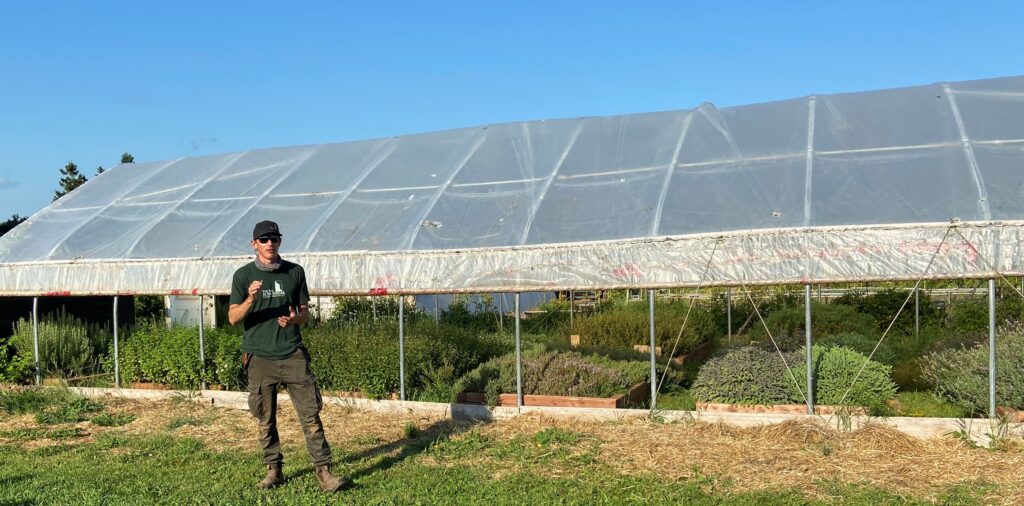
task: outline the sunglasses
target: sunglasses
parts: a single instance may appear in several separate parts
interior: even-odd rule
[[[261,236],[256,239],[258,243],[262,244],[266,244],[271,242],[276,244],[281,242],[281,236]]]

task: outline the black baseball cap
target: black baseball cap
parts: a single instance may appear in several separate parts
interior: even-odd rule
[[[253,238],[254,240],[262,236],[281,236],[278,225],[274,221],[265,220],[256,224],[253,230]]]

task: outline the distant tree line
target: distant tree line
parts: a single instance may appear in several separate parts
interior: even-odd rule
[[[73,161],[69,161],[60,171],[61,176],[58,183],[58,189],[54,191],[53,201],[55,201],[82,185],[88,180],[86,176],[80,172],[77,166]],[[14,213],[10,218],[4,221],[0,221],[0,237],[27,219]],[[121,154],[120,161],[121,164],[130,164],[136,162],[133,155],[126,151]],[[95,175],[102,174],[105,170],[101,165],[95,170]]]
[[[60,172],[62,176],[59,181],[59,187],[54,193],[53,202],[87,182],[87,177],[79,171],[78,167],[73,161],[69,161]],[[122,153],[120,161],[121,164],[127,164],[134,163],[134,156],[127,151]],[[100,165],[96,170],[95,175],[101,174],[106,170]]]

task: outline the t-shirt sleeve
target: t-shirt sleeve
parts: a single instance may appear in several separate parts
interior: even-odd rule
[[[298,271],[299,276],[298,283],[298,301],[299,305],[307,304],[309,302],[310,298],[304,270],[300,267]]]
[[[248,295],[247,285],[243,275],[240,268],[240,270],[236,271],[233,276],[229,304],[240,304],[244,302]]]

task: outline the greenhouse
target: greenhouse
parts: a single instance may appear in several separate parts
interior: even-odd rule
[[[268,149],[119,166],[103,173],[0,238],[0,296],[181,294],[224,295],[233,271],[250,257],[249,236],[254,222],[272,218],[284,232],[283,256],[306,267],[312,295],[386,295],[751,286],[935,279],[998,279],[1023,275],[1024,193],[1024,76],[829,95],[726,108],[706,103],[689,110],[509,123],[372,140]]]

